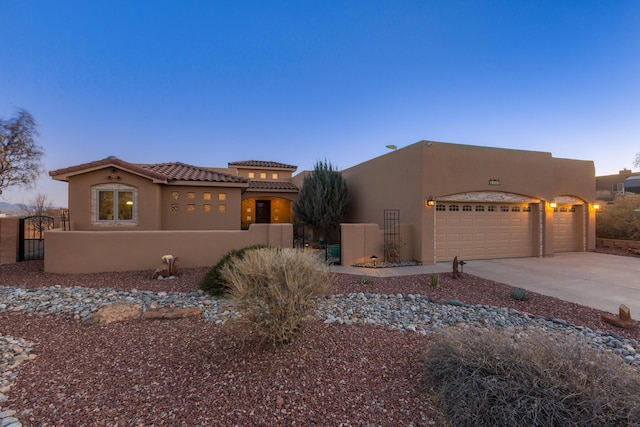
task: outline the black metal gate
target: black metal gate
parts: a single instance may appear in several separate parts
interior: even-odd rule
[[[44,232],[54,228],[54,218],[49,216],[31,216],[20,219],[19,261],[32,260],[40,260],[44,259]]]
[[[398,262],[400,257],[400,250],[402,243],[400,236],[399,224],[400,224],[400,210],[384,210],[384,256],[386,262]]]

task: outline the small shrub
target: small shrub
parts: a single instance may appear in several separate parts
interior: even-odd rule
[[[513,299],[520,301],[527,301],[530,299],[530,295],[527,290],[520,288],[516,288],[512,290],[510,294]]]
[[[262,341],[270,341],[274,344],[290,342],[305,320],[315,315],[317,307],[317,298],[325,294],[331,277],[328,266],[304,251],[289,249],[264,248],[246,252],[243,258],[236,258],[223,268],[221,274],[229,284],[229,294],[240,316],[235,323],[244,331],[257,333]]]
[[[552,336],[538,331],[517,340],[503,332],[492,331],[481,333],[471,330],[455,330],[447,333],[431,345],[425,359],[424,380],[452,426],[580,426],[637,425],[640,415],[640,373],[611,353],[601,353],[585,344],[564,336]]]
[[[400,239],[397,240],[391,239],[385,241],[383,247],[384,254],[386,262],[393,263],[397,263],[401,261],[400,256],[401,250],[406,244]]]
[[[366,285],[370,284],[371,280],[372,279],[368,276],[366,275],[362,275],[360,281],[362,285]]]
[[[247,251],[268,247],[265,245],[252,245],[236,250],[232,250],[223,256],[217,264],[209,270],[209,272],[204,276],[199,285],[200,289],[213,296],[222,296],[229,290],[229,283],[222,277],[221,272],[224,267],[229,264],[232,260],[243,257]]]
[[[439,275],[438,273],[434,273],[430,275],[431,288],[439,288]]]

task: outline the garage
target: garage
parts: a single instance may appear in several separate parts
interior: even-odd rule
[[[459,259],[484,259],[534,256],[534,235],[535,223],[532,208],[538,204],[520,203],[487,203],[447,202],[436,204],[435,209],[435,246],[436,262],[453,260],[457,255]]]
[[[581,223],[580,218],[581,206],[569,205],[558,205],[554,210],[554,232],[553,236],[554,252],[570,252],[582,250],[581,245]]]

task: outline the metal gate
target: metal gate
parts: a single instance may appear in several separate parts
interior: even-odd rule
[[[399,224],[400,224],[400,210],[384,210],[384,256],[386,262],[400,262],[400,250],[402,243],[400,236]]]
[[[32,260],[40,260],[44,259],[44,232],[54,228],[54,218],[49,216],[31,216],[20,219],[19,261]]]

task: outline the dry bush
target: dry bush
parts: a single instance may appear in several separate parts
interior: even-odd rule
[[[316,313],[317,305],[317,298],[324,295],[331,279],[331,275],[327,266],[308,253],[292,249],[263,248],[246,252],[243,258],[234,260],[222,270],[222,276],[230,284],[229,295],[240,314],[236,324],[244,331],[256,332],[263,341],[270,341],[275,344],[290,342],[304,321]]]
[[[441,407],[451,425],[460,426],[579,426],[640,425],[640,374],[615,355],[600,353],[586,345],[565,337],[554,338],[542,332],[536,332],[518,340],[501,332],[457,331],[444,334],[430,349],[425,359],[424,381]]]

